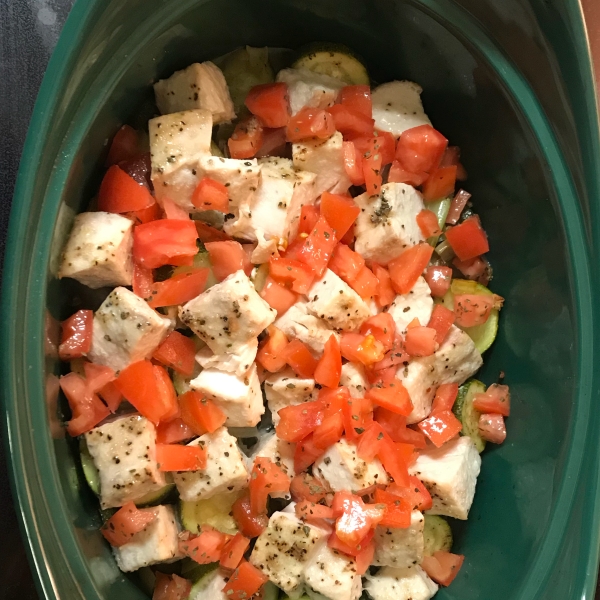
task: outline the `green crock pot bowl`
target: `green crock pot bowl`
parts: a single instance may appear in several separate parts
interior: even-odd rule
[[[482,600],[592,599],[598,562],[600,449],[599,360],[598,264],[600,195],[597,168],[600,163],[597,115],[589,57],[579,4],[572,0],[78,0],[72,10],[46,74],[35,109],[23,155],[10,226],[3,283],[2,380],[8,453],[12,461],[13,485],[41,594],[47,598],[133,600],[147,597],[117,567],[98,530],[97,502],[84,483],[73,447],[60,424],[65,405],[57,396],[58,363],[52,352],[55,319],[64,319],[79,301],[92,302],[81,288],[55,280],[55,263],[73,214],[85,207],[99,185],[107,141],[122,123],[144,123],[152,97],[151,82],[191,63],[215,57],[243,44],[296,47],[311,41],[344,42],[366,58],[374,80],[411,79],[424,86],[423,102],[435,125],[462,150],[476,207],[489,233],[495,270],[494,290],[506,298],[497,343],[487,354],[481,378],[491,384],[503,370],[514,397],[506,444],[485,451],[476,496],[468,523],[455,524],[456,551],[466,555],[464,567],[452,586],[439,592],[438,599]]]

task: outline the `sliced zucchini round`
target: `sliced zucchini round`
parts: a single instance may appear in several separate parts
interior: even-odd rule
[[[167,503],[176,499],[175,492],[176,488],[174,482],[166,485],[162,488],[156,491],[150,492],[134,502],[138,508],[149,507]]]
[[[447,520],[439,516],[433,515],[424,515],[425,520],[423,533],[424,539],[424,556],[431,556],[438,551],[450,551],[453,543],[453,538],[451,530]]]
[[[251,279],[257,292],[260,292],[263,288],[265,284],[267,278],[269,274],[269,263],[264,263],[259,266],[254,268],[251,275]]]
[[[96,495],[100,495],[100,480],[99,473],[95,465],[86,443],[85,438],[80,438],[80,458],[83,472],[87,483],[90,488]]]
[[[192,580],[193,584],[187,600],[203,600],[207,597],[211,599],[212,595],[207,594],[208,589],[217,573],[215,573],[218,567],[218,563],[212,563],[205,565],[196,565],[196,569],[185,575],[185,577]]]
[[[325,43],[314,43],[299,50],[299,56],[293,64],[293,68],[305,68],[316,73],[330,76],[341,80],[350,85],[369,85],[370,81],[367,70],[363,62],[347,47],[339,44]]]
[[[447,218],[451,203],[451,198],[447,197],[427,204],[427,209],[433,212],[437,218],[440,230],[444,230],[446,218]],[[433,236],[427,239],[427,242],[435,248],[439,240],[440,236]]]
[[[199,533],[201,525],[207,524],[224,533],[233,534],[237,533],[237,525],[231,513],[233,504],[240,496],[242,492],[237,492],[219,494],[211,498],[192,502],[180,501],[179,506],[180,519],[184,529],[193,533]]]
[[[274,584],[270,580],[263,586],[262,600],[278,600],[280,592],[280,589]]]
[[[475,395],[486,391],[486,386],[480,381],[472,379],[460,386],[457,398],[453,407],[453,411],[455,415],[461,422],[463,426],[460,436],[469,436],[473,441],[477,449],[480,453],[485,449],[486,443],[479,433],[478,426],[480,413],[474,409],[473,402]]]
[[[493,309],[488,319],[484,324],[473,327],[466,328],[462,328],[471,338],[481,354],[490,347],[496,338],[498,329],[499,313],[499,309]],[[446,294],[441,301],[449,310],[454,310],[454,295],[459,294],[472,294],[493,295],[493,293],[486,287],[474,281],[459,279],[453,279],[450,290]]]
[[[208,251],[200,251],[194,257],[192,267],[184,266],[176,267],[173,272],[173,275],[189,272],[191,269],[202,268],[209,268],[210,270],[207,280],[206,289],[213,286],[218,282],[212,270],[212,265],[210,261],[210,257]]]

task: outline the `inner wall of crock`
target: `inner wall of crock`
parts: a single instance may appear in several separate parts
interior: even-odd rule
[[[97,49],[98,77],[82,96],[91,102],[108,93],[106,102],[91,116],[83,100],[74,116],[74,122],[89,120],[87,132],[73,159],[55,233],[54,247],[60,249],[70,217],[88,205],[102,177],[107,142],[123,122],[142,126],[153,113],[151,82],[191,63],[209,59],[244,44],[295,48],[312,41],[343,42],[364,57],[375,82],[406,78],[422,84],[424,106],[434,125],[460,148],[469,177],[465,185],[489,235],[495,274],[491,288],[506,298],[497,343],[484,355],[485,365],[479,377],[489,385],[504,371],[514,397],[507,444],[485,452],[475,502],[468,523],[453,522],[457,551],[467,555],[462,576],[438,598],[513,598],[541,544],[556,497],[555,481],[560,480],[575,394],[575,322],[569,286],[566,247],[560,213],[547,168],[531,128],[494,71],[475,50],[416,4],[360,0],[345,0],[342,11],[337,2],[326,0],[316,5],[300,0],[215,0],[199,3],[178,15],[164,6],[161,14],[151,13],[139,2],[137,30],[147,27],[149,35],[135,44],[135,31],[116,29],[112,40]],[[84,554],[89,558],[92,576],[108,598],[126,591],[129,582],[111,561],[110,551],[96,530],[99,524],[96,499],[85,484],[77,462],[76,444],[60,438],[54,444],[63,491]],[[81,306],[96,308],[108,291],[92,291],[70,280],[58,281],[51,277],[47,304],[53,316],[61,320]],[[111,74],[110,57],[126,67],[116,78]]]

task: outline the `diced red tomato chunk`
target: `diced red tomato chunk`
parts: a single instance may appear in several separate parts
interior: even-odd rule
[[[104,404],[97,395],[92,392],[88,387],[87,382],[76,373],[72,372],[60,378],[60,386],[68,401],[72,414],[72,418],[67,424],[67,429],[72,438],[89,431],[110,415],[110,411]]]
[[[452,271],[451,267],[441,266],[431,266],[426,269],[425,278],[430,288],[432,296],[440,298],[446,294],[450,288],[452,277]]]
[[[287,288],[286,286],[279,283],[269,275],[267,278],[263,287],[259,294],[277,313],[278,317],[286,312],[289,308],[297,302],[298,298],[298,294]]]
[[[285,358],[283,358],[283,352],[288,344],[287,338],[283,332],[273,325],[270,325],[267,330],[269,335],[268,339],[260,347],[257,354],[257,362],[268,371],[273,373],[282,369],[286,364]]]
[[[436,340],[437,332],[434,328],[423,326],[419,326],[408,329],[406,333],[404,346],[407,353],[411,356],[418,357],[431,356],[436,350],[439,344]]]
[[[434,236],[438,236],[442,233],[439,227],[437,216],[431,211],[427,209],[423,209],[417,216],[417,223],[424,237],[429,238]]]
[[[156,517],[156,512],[152,509],[138,509],[133,502],[128,502],[119,509],[102,527],[100,531],[107,541],[114,547],[119,547],[131,542],[134,535],[144,530]]]
[[[401,415],[407,416],[412,412],[413,406],[408,392],[400,380],[396,379],[391,382],[373,387],[367,391],[366,396],[376,405]]]
[[[182,538],[179,542],[179,551],[199,564],[207,564],[219,561],[221,554],[226,542],[226,536],[221,532],[207,525],[202,525],[199,534],[191,536],[187,540]]]
[[[229,212],[229,206],[228,191],[224,184],[206,176],[201,179],[193,193],[191,200],[193,205],[200,210],[215,210],[225,213]]]
[[[484,324],[488,319],[495,305],[495,297],[492,295],[476,294],[458,294],[454,296],[454,309],[455,321],[458,326],[465,327],[471,327]]]
[[[343,280],[347,283],[350,284],[356,280],[365,265],[365,260],[360,254],[352,250],[347,246],[339,243],[334,250],[329,263],[329,268]]]
[[[460,224],[453,227],[448,228],[445,233],[448,242],[460,260],[465,261],[481,255],[489,251],[489,245],[486,233],[482,228],[479,220],[475,215],[467,219]]]
[[[198,250],[196,243],[198,234],[193,221],[164,219],[136,226],[134,230],[133,256],[136,262],[145,268],[152,269],[168,264],[177,264],[177,259],[186,258],[191,258],[197,254]]]
[[[294,339],[286,346],[282,353],[282,358],[285,358],[286,362],[295,372],[299,376],[307,378],[312,378],[319,362],[314,358],[305,344],[298,339]]]
[[[430,173],[437,168],[443,155],[448,143],[447,139],[430,125],[425,124],[406,130],[401,134],[397,144],[396,157],[404,168],[413,173],[422,172]]]
[[[442,551],[438,551],[431,556],[425,556],[422,562],[421,566],[429,576],[437,583],[444,586],[450,585],[457,575],[464,561],[464,556]]]
[[[365,504],[360,497],[354,495],[349,492],[337,492],[334,497],[332,507],[332,511],[336,519],[335,531],[339,540],[350,547],[355,548],[361,543],[369,532],[380,522],[384,515],[385,509],[381,506]]]
[[[326,343],[324,348],[324,352],[316,367],[314,374],[315,381],[320,384],[332,388],[339,386],[339,380],[341,375],[342,361],[340,347],[336,337],[332,334]]]
[[[432,407],[432,414],[441,411],[451,411],[458,394],[458,384],[454,383],[446,383],[441,385],[437,388]]]
[[[123,125],[116,133],[111,142],[105,165],[109,166],[117,164],[123,161],[136,158],[140,152],[140,135],[135,129],[128,125]]]
[[[326,191],[321,196],[321,214],[335,232],[338,240],[344,237],[344,236],[352,226],[360,213],[360,209],[356,204],[352,198],[336,194],[332,194]]]
[[[387,491],[380,489],[376,489],[374,497],[375,502],[386,505],[385,515],[380,523],[381,527],[400,528],[409,528],[411,521],[411,513],[413,509],[408,500],[399,497]]]
[[[239,242],[231,241],[220,241],[216,242],[207,242],[205,246],[210,256],[211,263],[215,277],[220,281],[232,274],[240,270],[244,271],[248,275],[252,269],[248,256],[243,247]]]
[[[407,249],[398,257],[394,259],[387,265],[394,289],[399,294],[407,294],[414,286],[416,282],[427,266],[433,252],[433,248],[428,243],[422,243]]]
[[[268,458],[258,457],[255,461],[251,474],[249,487],[251,511],[255,514],[259,514],[266,513],[268,496],[276,492],[281,493],[288,493],[291,481],[285,472],[276,464]]]
[[[297,405],[291,405],[279,410],[279,414],[280,420],[276,427],[277,436],[281,439],[291,442],[298,442],[308,436],[323,420],[323,406],[321,402],[313,401]]]
[[[364,175],[362,165],[362,156],[352,141],[343,141],[343,152],[345,172],[353,185],[360,185],[364,184]]]
[[[162,444],[175,444],[192,439],[198,435],[180,418],[177,417],[168,421],[163,421],[158,424],[156,442]]]
[[[311,138],[324,139],[330,138],[335,132],[336,127],[331,116],[327,111],[317,108],[305,107],[290,119],[287,126],[286,137],[289,142],[296,142]]]
[[[232,514],[239,527],[242,534],[249,538],[253,538],[259,536],[267,526],[269,517],[265,514],[254,514],[251,509],[249,494],[246,494],[238,499],[233,505],[232,510]]]
[[[321,278],[327,268],[329,261],[337,243],[337,237],[334,231],[322,214],[317,223],[309,235],[301,241],[300,245],[292,251],[291,246],[285,257],[298,260],[312,268],[317,278]]]
[[[242,561],[238,568],[236,569],[223,589],[223,594],[230,600],[247,600],[257,593],[260,589],[268,580],[268,579],[262,572],[247,561]]]
[[[185,376],[191,376],[194,370],[195,364],[195,345],[193,339],[185,336],[177,331],[173,331],[167,337],[161,345],[154,351],[153,358],[166,366],[171,368]]]
[[[175,574],[169,575],[158,571],[155,573],[156,579],[152,600],[188,600],[192,587],[192,585],[190,581]]]
[[[428,173],[424,172],[414,173],[408,171],[401,165],[399,161],[395,160],[393,162],[388,175],[388,182],[403,183],[411,185],[416,187],[421,185],[428,179]]]
[[[231,158],[238,159],[244,159],[253,158],[262,146],[264,137],[264,129],[262,124],[256,116],[250,116],[240,121],[237,125],[233,133],[228,141],[228,147]]]
[[[325,448],[317,447],[314,441],[314,434],[309,434],[296,444],[294,452],[294,467],[295,471],[300,472],[304,471],[325,453]]]
[[[190,390],[179,397],[179,403],[181,419],[198,435],[214,432],[225,423],[226,417],[222,410],[212,401],[203,397],[198,391]]]
[[[226,542],[221,552],[220,565],[225,568],[234,569],[238,566],[243,559],[244,552],[246,551],[251,541],[239,532],[229,540]]]
[[[440,410],[433,413],[426,419],[417,424],[421,430],[430,440],[438,448],[457,435],[462,429],[462,424],[454,415],[450,410]]]
[[[494,444],[500,444],[505,441],[507,433],[504,418],[501,414],[489,413],[485,413],[480,415],[478,423],[478,431],[482,438]]]
[[[372,118],[372,103],[370,86],[366,85],[348,85],[341,89],[340,96],[340,100],[341,104],[351,109],[364,115],[370,119]]]
[[[205,268],[192,269],[169,278],[161,282],[155,282],[150,285],[150,294],[147,298],[148,304],[153,308],[183,304],[196,297],[205,290],[209,273],[209,269]]]
[[[89,310],[79,310],[62,323],[61,342],[59,346],[59,356],[62,360],[66,361],[84,356],[90,351],[92,342],[93,328],[93,311]]]
[[[256,115],[266,127],[273,128],[286,127],[290,118],[290,110],[287,84],[281,82],[258,85],[252,88],[246,97],[245,104],[252,114]]]
[[[118,166],[114,165],[109,168],[102,181],[98,195],[98,208],[102,211],[116,213],[124,213],[141,210],[147,208],[155,203],[154,199],[146,186],[140,184]]]
[[[375,338],[372,334],[365,336],[355,333],[346,332],[342,333],[340,345],[342,356],[348,360],[354,362],[359,362],[367,366],[374,364],[382,360],[385,354],[385,349],[382,343]]]
[[[156,444],[156,458],[159,470],[164,472],[179,471],[197,471],[206,468],[206,449],[200,446],[186,446],[175,444]]]
[[[455,189],[457,166],[448,166],[446,167],[441,167],[432,172],[428,179],[425,181],[422,190],[424,202],[434,201],[452,195]]]
[[[488,387],[485,393],[477,394],[474,398],[473,405],[476,410],[482,413],[497,413],[506,417],[510,416],[510,391],[507,385],[493,384]]]
[[[272,278],[276,281],[285,285],[289,285],[294,292],[300,294],[307,294],[314,280],[314,273],[310,267],[300,261],[287,258],[279,258],[271,257],[269,264],[269,271]]]

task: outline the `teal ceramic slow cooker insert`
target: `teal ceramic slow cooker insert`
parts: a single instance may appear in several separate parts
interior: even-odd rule
[[[466,185],[489,233],[496,276],[492,288],[506,298],[497,344],[486,354],[481,379],[491,384],[503,370],[515,397],[505,445],[484,452],[483,469],[469,522],[455,525],[456,551],[466,555],[465,566],[451,588],[440,591],[436,599],[485,600],[583,599],[593,597],[598,560],[600,449],[598,343],[598,261],[600,188],[596,171],[600,161],[597,115],[589,56],[579,4],[573,0],[268,0],[78,0],[69,17],[40,91],[22,160],[11,220],[3,283],[2,380],[8,452],[12,459],[13,484],[41,593],[49,599],[139,599],[146,597],[117,567],[98,530],[97,502],[87,489],[75,457],[73,441],[66,438],[60,425],[64,404],[56,401],[58,364],[45,350],[48,316],[61,320],[72,312],[82,292],[54,279],[53,264],[74,213],[85,208],[100,180],[107,141],[122,123],[142,124],[152,100],[151,82],[193,62],[209,59],[244,44],[295,48],[311,41],[343,42],[366,58],[373,80],[410,79],[422,84],[424,105],[435,126],[461,148],[469,179]]]

